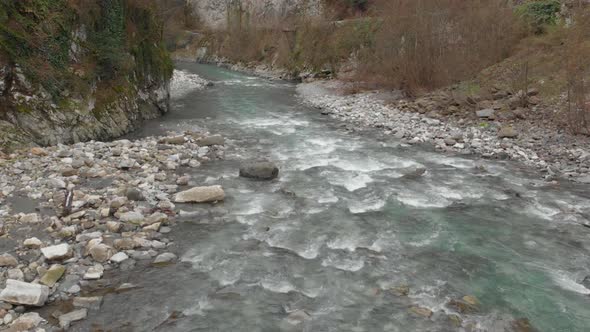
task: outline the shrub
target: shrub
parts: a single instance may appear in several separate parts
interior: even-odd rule
[[[557,16],[561,8],[560,0],[530,0],[517,7],[517,12],[526,22],[529,26],[532,32],[536,34],[540,34],[545,32],[547,26],[554,25],[557,23]]]

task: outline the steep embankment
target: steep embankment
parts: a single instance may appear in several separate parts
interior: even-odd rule
[[[79,1],[53,0],[3,1],[0,6],[0,145],[4,150],[24,145],[51,145],[97,139],[105,139],[122,135],[132,130],[139,120],[158,116],[168,110],[169,93],[168,83],[172,73],[173,65],[162,43],[162,29],[153,7],[146,2],[129,0]]]

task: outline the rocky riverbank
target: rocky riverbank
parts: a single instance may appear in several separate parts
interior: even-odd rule
[[[176,254],[171,250],[173,242],[166,234],[170,232],[178,210],[174,203],[197,203],[223,200],[224,195],[222,187],[194,187],[190,177],[184,171],[200,167],[202,163],[224,157],[224,140],[222,136],[199,132],[174,133],[164,137],[142,139],[135,141],[91,142],[45,148],[37,147],[0,156],[0,240],[3,253],[0,257],[0,329],[18,331],[66,328],[100,308],[103,297],[92,293],[94,289],[106,288],[123,289],[133,287],[129,284],[111,285],[109,280],[104,278],[108,271],[127,270],[138,264],[149,265],[170,264],[177,260]],[[53,309],[39,309],[55,303],[68,303]]]
[[[587,137],[570,135],[545,125],[535,117],[534,111],[517,108],[513,111],[500,111],[493,101],[480,100],[474,103],[480,105],[489,105],[468,113],[460,112],[462,105],[448,96],[439,96],[409,101],[394,93],[386,93],[375,91],[347,95],[342,93],[347,87],[345,83],[337,81],[316,81],[299,85],[298,89],[303,101],[320,110],[324,114],[338,120],[350,123],[347,128],[353,131],[360,128],[376,128],[406,144],[431,144],[440,152],[480,156],[487,159],[516,160],[539,170],[547,181],[564,178],[583,183],[590,183],[590,151]],[[536,92],[532,90],[528,92],[533,98]],[[505,95],[507,102],[514,96]]]

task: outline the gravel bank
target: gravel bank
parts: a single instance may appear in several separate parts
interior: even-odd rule
[[[529,121],[507,122],[482,117],[477,120],[443,116],[431,113],[423,114],[398,108],[399,102],[392,103],[387,97],[393,97],[379,92],[371,92],[348,95],[337,93],[343,90],[344,83],[336,81],[316,81],[298,85],[297,89],[304,102],[320,110],[325,115],[338,120],[350,123],[349,129],[364,128],[377,128],[407,144],[429,143],[442,152],[475,155],[490,159],[513,159],[538,169],[548,181],[564,178],[583,183],[590,183],[590,152],[587,138],[574,137],[537,127]]]
[[[172,240],[167,237],[178,211],[175,202],[210,202],[223,199],[223,188],[197,187],[185,173],[211,160],[224,158],[224,137],[201,132],[186,132],[142,139],[136,141],[92,142],[46,148],[31,148],[0,157],[0,238],[2,253],[0,260],[0,329],[16,331],[67,328],[73,323],[100,309],[102,299],[101,295],[92,295],[94,290],[107,288],[124,289],[134,285],[114,285],[106,276],[108,271],[129,270],[137,264],[149,265],[172,264],[177,260]],[[39,315],[35,309],[50,306]]]

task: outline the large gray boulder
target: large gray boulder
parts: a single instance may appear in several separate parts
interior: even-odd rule
[[[174,202],[179,203],[206,203],[211,202],[220,201],[224,200],[225,196],[224,191],[221,186],[217,185],[218,186],[199,187],[195,187],[191,189],[177,193],[174,198]]]
[[[16,280],[8,279],[6,282],[6,286],[0,294],[0,301],[4,301],[9,303],[21,305],[40,306],[44,306],[49,294],[49,288],[44,285],[28,283]]]
[[[257,179],[262,180],[269,180],[274,179],[278,177],[279,171],[278,167],[274,163],[265,161],[263,162],[250,162],[244,165],[240,168],[239,175],[242,177]]]

